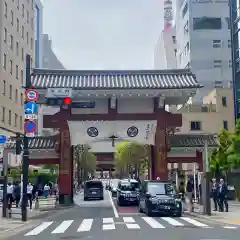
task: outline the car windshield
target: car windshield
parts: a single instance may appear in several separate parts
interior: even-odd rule
[[[122,184],[121,183],[120,190],[125,191],[135,191],[139,190],[139,183],[127,183],[125,184],[126,183]]]
[[[148,186],[148,192],[152,195],[154,196],[159,195],[172,195],[176,194],[176,193],[172,185],[173,184],[159,183],[149,183]]]
[[[101,181],[92,181],[90,182],[86,182],[86,187],[89,188],[102,188],[103,186]]]

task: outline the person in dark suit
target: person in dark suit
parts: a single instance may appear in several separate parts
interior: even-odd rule
[[[219,202],[219,211],[224,212],[224,205],[225,207],[226,212],[228,212],[228,202],[227,197],[228,191],[227,184],[225,183],[223,178],[221,178],[220,181],[218,194]]]
[[[217,211],[218,209],[219,202],[217,201],[219,200],[218,197],[219,191],[219,187],[218,183],[217,183],[215,178],[213,178],[212,181],[212,196],[214,204],[214,211]]]

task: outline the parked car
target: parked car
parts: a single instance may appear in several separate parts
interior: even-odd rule
[[[130,204],[137,204],[138,202],[139,184],[139,182],[133,179],[129,179],[125,180],[120,180],[118,184],[117,191],[117,204],[120,206]]]
[[[140,213],[144,212],[145,213],[149,216],[153,215],[154,214],[167,215],[181,217],[182,215],[182,204],[180,196],[176,194],[176,192],[171,182],[166,181],[150,180],[146,180],[144,181],[143,181],[140,188],[138,208]]]
[[[102,182],[98,180],[89,180],[91,181],[87,181],[84,186],[84,201],[86,201],[92,199],[98,199],[102,200],[104,199],[103,186]]]

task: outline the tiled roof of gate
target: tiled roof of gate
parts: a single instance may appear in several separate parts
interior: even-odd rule
[[[29,149],[54,149],[57,140],[57,136],[49,136],[45,137],[29,137]],[[12,139],[9,139],[5,147],[5,148],[10,149],[15,149],[16,147],[16,139],[14,138],[10,138]]]
[[[204,138],[205,136],[198,135],[173,135],[175,136],[170,136],[170,143],[173,147],[177,148],[178,147],[191,147],[195,148],[204,146]],[[57,140],[57,136],[56,135],[54,136],[29,138],[29,148],[32,149],[54,149]],[[214,136],[215,135],[210,135],[206,136],[208,138],[208,145],[209,147],[213,147],[217,146],[217,141]],[[10,139],[7,144],[5,148],[10,149],[14,149],[16,148],[16,144],[15,139]]]
[[[206,135],[208,136],[200,135],[192,135],[176,134],[178,135],[170,136],[170,143],[172,146],[173,147],[203,147],[204,145],[204,139],[207,138],[209,147],[216,147],[217,145],[217,140],[215,136],[213,135]]]
[[[34,69],[31,77],[32,87],[36,89],[55,88],[62,88],[85,89],[129,89],[167,89],[198,88],[202,87],[197,81],[194,74],[193,74],[187,69],[165,70],[140,70],[118,71],[87,71],[57,70],[38,69]]]

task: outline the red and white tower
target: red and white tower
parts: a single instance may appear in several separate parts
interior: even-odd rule
[[[167,30],[172,27],[173,15],[172,1],[170,0],[164,0],[164,30]]]

